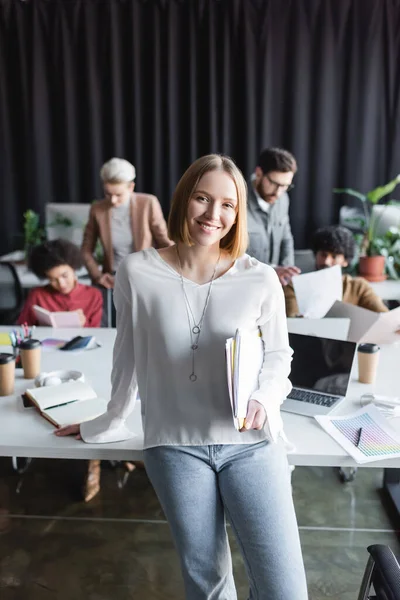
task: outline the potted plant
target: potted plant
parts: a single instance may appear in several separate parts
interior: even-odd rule
[[[379,203],[381,199],[391,193],[400,182],[400,174],[385,185],[376,187],[365,194],[351,188],[333,188],[335,193],[347,194],[357,198],[361,201],[363,209],[364,215],[361,221],[361,226],[363,231],[359,249],[359,274],[371,281],[381,281],[387,277],[384,273],[386,260],[388,256],[387,251],[387,243],[382,241],[382,236],[377,234],[378,226],[387,206],[394,205],[400,205],[397,201],[392,200],[387,203],[379,215],[373,218],[372,215],[372,208]]]
[[[39,226],[39,215],[35,212],[30,209],[23,213],[24,223],[23,227],[24,231],[24,245],[25,257],[27,257],[31,249],[42,242],[44,238],[44,233],[43,229]]]
[[[400,229],[397,227],[390,227],[382,237],[378,237],[375,239],[375,243],[381,255],[385,257],[386,261],[386,269],[390,278],[396,280],[400,280]]]

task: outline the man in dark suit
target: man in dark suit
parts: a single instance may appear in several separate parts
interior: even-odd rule
[[[248,219],[249,246],[247,252],[262,262],[273,265],[283,286],[290,282],[293,275],[297,274],[301,271],[294,265],[294,243],[289,220],[289,198],[287,193],[293,186],[293,178],[297,170],[297,164],[293,155],[288,151],[278,148],[269,148],[262,151],[249,186],[247,209]]]

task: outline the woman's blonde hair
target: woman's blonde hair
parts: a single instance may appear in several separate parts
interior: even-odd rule
[[[170,239],[176,243],[180,242],[192,246],[193,242],[190,236],[187,221],[187,210],[188,204],[201,178],[210,171],[224,171],[230,176],[235,185],[238,198],[236,220],[229,232],[221,239],[220,247],[229,253],[230,257],[234,260],[244,253],[248,244],[247,221],[247,185],[241,172],[230,157],[216,154],[212,154],[201,157],[193,162],[185,172],[178,183],[174,192],[168,222],[168,232]]]

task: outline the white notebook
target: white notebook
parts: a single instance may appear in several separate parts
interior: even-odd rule
[[[70,381],[59,385],[49,386],[27,389],[26,394],[31,401],[40,410],[41,415],[57,427],[62,427],[68,425],[81,423],[92,419],[107,411],[107,400],[97,397],[96,392],[86,382],[76,381]]]
[[[62,328],[74,328],[81,327],[80,319],[78,313],[75,311],[62,311],[52,312],[37,305],[33,305],[32,309],[39,324],[40,325]]]
[[[244,420],[246,416],[248,403],[254,391],[258,389],[259,383],[259,375],[262,367],[264,356],[264,348],[260,330],[256,328],[252,330],[242,329],[237,329],[234,337],[226,340],[226,363],[229,395],[231,403],[233,417],[235,428],[239,430],[243,427]]]

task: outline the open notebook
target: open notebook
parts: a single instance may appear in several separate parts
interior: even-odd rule
[[[32,309],[39,324],[40,325],[62,328],[74,327],[76,328],[81,327],[80,319],[78,313],[75,311],[67,311],[51,312],[37,305],[33,305]]]
[[[97,397],[96,392],[86,382],[76,381],[70,381],[59,385],[49,386],[27,389],[25,393],[28,398],[40,411],[41,415],[57,427],[62,427],[68,425],[81,423],[93,419],[106,411],[107,407],[107,400]]]
[[[226,364],[229,394],[231,403],[233,417],[235,428],[239,430],[243,427],[245,416],[246,418],[248,401],[255,390],[258,389],[259,381],[259,375],[262,367],[264,355],[263,343],[260,330],[257,328],[252,330],[237,329],[234,337],[226,340]]]

